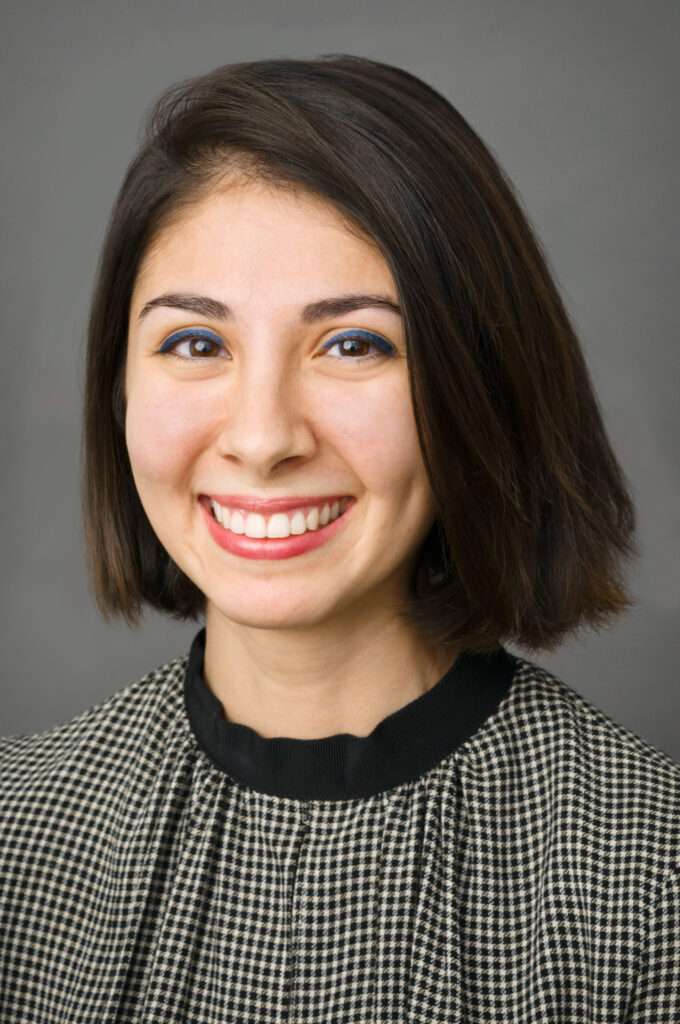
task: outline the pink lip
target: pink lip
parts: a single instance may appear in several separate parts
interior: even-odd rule
[[[328,542],[345,527],[356,500],[351,498],[345,512],[334,521],[314,531],[308,531],[300,535],[292,535],[287,538],[268,538],[258,539],[236,534],[225,528],[214,519],[210,509],[210,499],[203,495],[199,500],[208,530],[212,537],[221,548],[237,556],[257,560],[280,560],[302,555]]]
[[[327,502],[330,506],[335,501],[340,501],[344,494],[329,496],[305,496],[289,498],[267,499],[249,498],[245,496],[231,495],[220,495],[212,494],[208,497],[224,507],[269,515],[281,511],[288,511],[292,509],[322,506]]]

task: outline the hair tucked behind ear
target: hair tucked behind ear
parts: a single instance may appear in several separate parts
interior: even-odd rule
[[[361,57],[329,54],[314,60],[275,59],[228,65],[169,89],[151,109],[143,144],[130,166],[114,206],[101,258],[89,324],[84,424],[83,487],[86,542],[95,595],[104,614],[120,614],[133,625],[146,604],[181,618],[197,618],[205,608],[205,596],[178,568],[156,538],[137,496],[125,445],[123,380],[130,299],[141,260],[155,234],[223,173],[237,172],[330,200],[349,223],[379,246],[396,282],[406,331],[413,406],[423,457],[438,507],[437,519],[418,552],[402,618],[433,645],[485,652],[511,640],[531,651],[554,648],[578,628],[602,626],[632,606],[622,575],[624,561],[636,555],[634,506],[627,482],[612,450],[582,352],[545,257],[510,182],[482,140],[442,95],[405,70]]]

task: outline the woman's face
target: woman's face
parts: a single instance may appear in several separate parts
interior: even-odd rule
[[[126,375],[126,438],[134,478],[143,507],[163,547],[206,596],[209,609],[235,622],[269,629],[336,623],[346,628],[351,616],[380,613],[403,601],[415,553],[435,518],[435,505],[419,449],[410,396],[404,331],[399,311],[358,302],[315,311],[314,304],[351,296],[380,296],[397,306],[397,293],[389,268],[376,248],[349,231],[333,207],[314,198],[255,185],[239,184],[212,192],[159,234],[140,269],[131,304]],[[290,540],[250,540],[241,531],[271,523],[257,516],[249,522],[233,513],[241,498],[294,498],[298,506],[320,505],[338,495],[352,498],[345,514],[326,530],[310,508],[285,515],[294,528]],[[211,499],[232,509],[231,530],[217,522]]]

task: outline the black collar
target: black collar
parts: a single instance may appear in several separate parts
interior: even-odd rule
[[[517,658],[502,647],[490,655],[463,653],[433,688],[381,721],[366,738],[345,733],[317,739],[263,738],[253,728],[225,720],[220,700],[209,689],[203,676],[206,630],[200,629],[191,645],[184,686],[184,698],[190,725],[198,742],[210,759],[230,776],[257,791],[276,796],[304,800],[336,800],[366,797],[414,780],[441,761],[474,734],[495,711],[511,687]]]

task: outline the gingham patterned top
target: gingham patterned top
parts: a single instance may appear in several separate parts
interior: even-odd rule
[[[73,719],[41,733],[5,738],[0,745],[2,791],[0,1013],[2,1024],[232,1024],[454,1024],[606,1024],[680,1022],[680,765],[611,719],[543,668],[501,649],[491,657],[462,656],[432,689],[381,722],[367,738],[345,734],[319,739],[264,738],[246,726],[227,721],[202,676],[205,630],[199,632],[187,657],[177,658]]]

